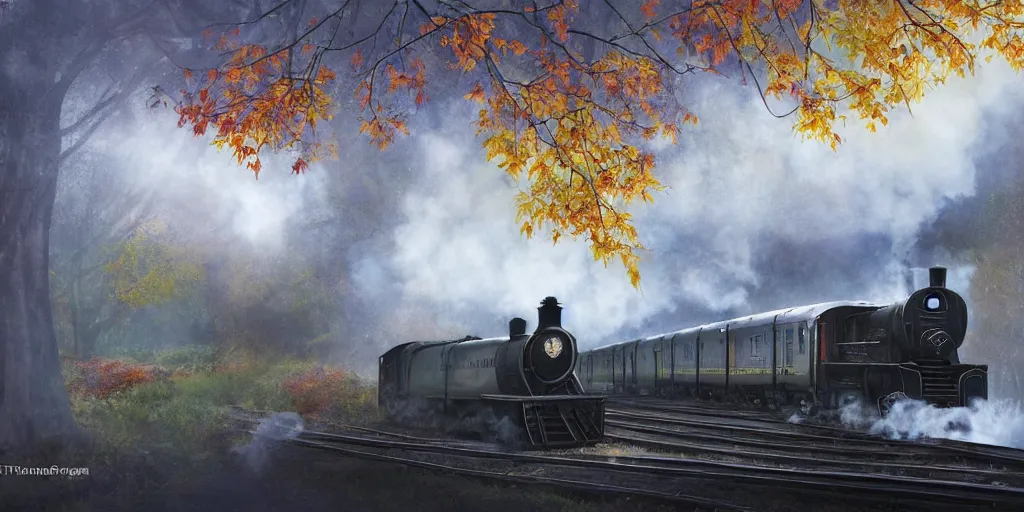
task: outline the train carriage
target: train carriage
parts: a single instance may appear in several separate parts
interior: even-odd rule
[[[740,395],[773,403],[799,401],[834,408],[849,397],[860,397],[876,404],[883,413],[899,397],[917,398],[942,407],[967,405],[972,399],[987,398],[987,365],[961,364],[957,351],[966,336],[967,314],[964,298],[945,287],[945,268],[930,268],[930,285],[911,294],[906,300],[891,304],[848,301],[824,303],[769,312],[607,346],[583,353],[579,367],[587,369],[582,378],[585,387],[612,393],[711,396]]]

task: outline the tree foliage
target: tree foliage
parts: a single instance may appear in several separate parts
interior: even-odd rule
[[[659,136],[675,140],[681,128],[699,119],[676,94],[680,76],[697,72],[750,77],[765,100],[780,100],[792,108],[777,117],[793,115],[795,132],[835,147],[843,142],[836,130],[846,107],[871,130],[887,123],[890,110],[919,101],[929,88],[974,71],[977,58],[985,52],[1006,59],[1018,72],[1024,65],[1024,3],[1000,1],[915,0],[783,0],[593,1],[582,10],[579,0],[536,2],[382,2],[372,7],[348,0],[324,16],[305,21],[288,42],[271,49],[248,41],[258,25],[291,1],[287,1],[224,34],[213,47],[228,54],[222,66],[198,74],[185,70],[193,90],[185,90],[179,109],[182,125],[191,124],[197,135],[216,125],[215,145],[230,144],[241,162],[260,172],[259,153],[266,149],[295,149],[301,153],[292,169],[299,173],[313,160],[336,151],[314,132],[317,120],[330,120],[328,87],[346,63],[359,78],[355,93],[362,115],[362,131],[382,150],[407,131],[407,115],[427,101],[428,72],[458,72],[474,79],[463,95],[481,106],[476,122],[488,157],[513,177],[530,183],[516,198],[522,230],[528,237],[547,226],[555,244],[562,235],[586,236],[597,260],[621,259],[634,286],[639,284],[638,253],[643,248],[627,208],[637,199],[650,202],[659,185],[654,152],[643,142]],[[448,57],[447,68],[428,64],[439,51]]]
[[[151,222],[136,230],[118,249],[116,258],[103,268],[112,276],[114,293],[117,300],[129,307],[135,309],[163,303],[185,295],[195,285],[203,279],[202,267],[191,259],[187,251],[154,239],[160,230],[160,222]]]

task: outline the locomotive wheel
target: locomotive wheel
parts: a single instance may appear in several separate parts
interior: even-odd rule
[[[878,408],[880,416],[884,418],[889,414],[897,401],[907,399],[907,395],[900,390],[879,398],[878,403]]]

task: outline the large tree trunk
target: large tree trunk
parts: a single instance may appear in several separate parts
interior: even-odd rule
[[[42,45],[12,37],[0,37],[0,451],[32,450],[40,440],[66,435],[76,429],[63,381],[51,311],[48,268],[49,230],[57,183],[61,145],[59,118],[63,94],[50,66],[44,63],[47,57],[39,53]]]

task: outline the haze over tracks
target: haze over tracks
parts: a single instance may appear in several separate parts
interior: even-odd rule
[[[791,508],[794,500],[813,499],[832,510],[883,504],[898,499],[902,507],[914,503],[933,511],[940,506],[960,511],[966,506],[994,506],[998,509],[1015,510],[1024,507],[1024,489],[1002,483],[977,483],[949,480],[957,472],[955,467],[935,469],[943,478],[910,477],[891,471],[884,473],[875,465],[860,463],[861,472],[831,467],[832,471],[822,471],[820,462],[793,456],[790,467],[770,466],[753,461],[729,462],[681,457],[677,454],[622,454],[628,450],[607,445],[586,449],[546,452],[542,454],[507,451],[496,445],[460,440],[422,437],[363,427],[349,428],[339,425],[346,433],[304,432],[290,442],[303,446],[341,453],[351,456],[385,461],[490,479],[509,480],[569,488],[653,497],[682,502],[691,506],[733,509],[773,510]],[[975,468],[967,472],[973,477],[981,475],[992,481],[996,472]],[[926,471],[904,463],[903,471]],[[681,430],[672,441],[688,434]],[[803,467],[818,463],[818,469]],[[936,450],[929,446],[920,446],[926,450]],[[608,449],[618,453],[609,456]]]

